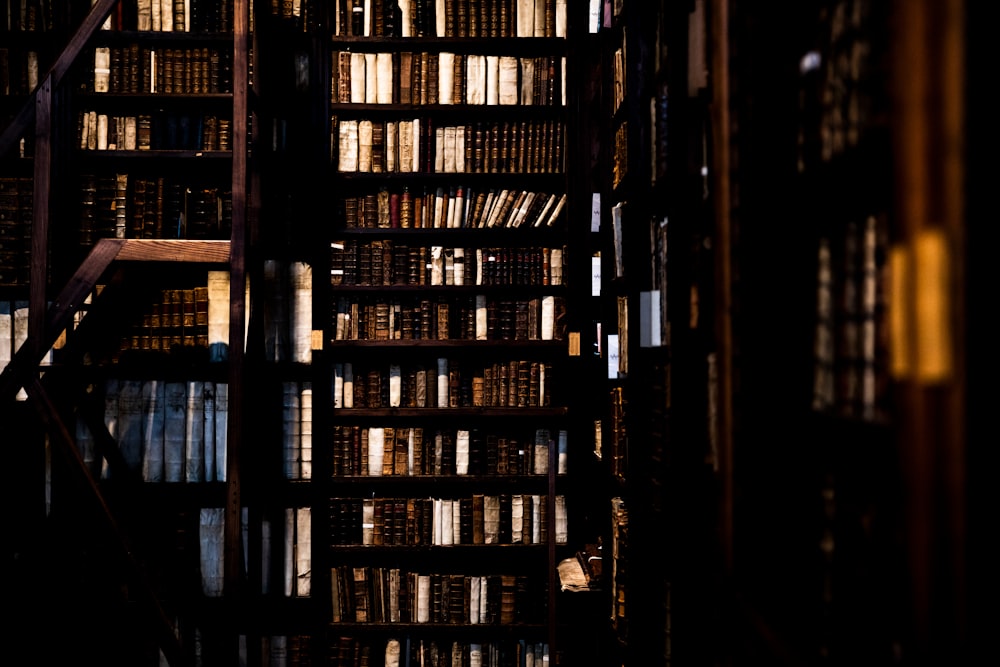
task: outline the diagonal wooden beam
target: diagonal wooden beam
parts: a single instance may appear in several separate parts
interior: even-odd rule
[[[27,385],[26,389],[40,419],[46,424],[56,450],[67,459],[69,464],[82,475],[86,486],[100,507],[101,513],[118,539],[118,546],[136,584],[135,589],[141,596],[147,608],[154,617],[158,644],[171,667],[183,667],[187,665],[181,645],[170,620],[145,578],[139,565],[132,554],[132,550],[103,496],[97,483],[88,469],[66,426],[38,378],[33,378]]]

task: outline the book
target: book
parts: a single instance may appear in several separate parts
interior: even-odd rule
[[[161,380],[148,380],[142,383],[142,407],[141,412],[143,416],[142,435],[142,477],[144,481],[156,483],[165,481],[164,461],[165,411],[165,382]]]
[[[189,482],[200,482],[205,481],[204,468],[204,444],[205,440],[204,423],[204,382],[197,380],[189,380],[185,384],[184,461],[184,481]]]
[[[290,277],[292,288],[292,307],[290,311],[291,321],[292,361],[299,363],[310,363],[312,355],[312,312],[313,308],[312,295],[313,291],[312,280],[312,268],[307,262],[295,261],[290,264]]]
[[[164,482],[182,482],[185,478],[185,457],[187,414],[187,386],[185,382],[167,381],[164,390]]]
[[[224,576],[223,567],[224,563],[223,552],[225,517],[225,509],[220,507],[201,507],[199,513],[199,556],[202,592],[208,597],[220,597],[223,593]]]
[[[209,270],[208,274],[207,289],[207,316],[209,360],[213,362],[222,362],[228,359],[229,336],[230,290],[229,272],[225,270]]]

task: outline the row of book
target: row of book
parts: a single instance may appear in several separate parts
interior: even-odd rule
[[[370,426],[334,424],[332,435],[332,476],[501,476],[546,475],[550,469],[549,454],[550,444],[555,441],[557,474],[566,474],[568,465],[568,432],[564,429],[552,430],[544,428],[520,431],[468,429],[451,429],[393,426]]]
[[[207,284],[193,287],[178,289],[162,289],[155,300],[144,308],[139,322],[134,326],[130,335],[122,339],[121,350],[145,350],[167,352],[180,348],[198,347],[209,350],[211,341],[221,342],[223,338],[222,329],[228,327],[229,313],[221,307],[228,303],[228,294],[211,293]],[[220,360],[217,350],[211,360]]]
[[[272,362],[310,363],[312,359],[312,316],[313,302],[312,267],[308,262],[265,259],[263,263],[263,324],[265,361]]]
[[[546,475],[549,469],[550,430],[537,428],[532,435],[514,436],[463,429],[452,431],[441,429],[426,432],[420,427],[366,427],[337,425],[334,432],[333,447],[333,475],[388,476],[432,475],[436,476],[495,475]],[[567,432],[560,429],[557,433],[557,473],[566,473]]]
[[[850,220],[842,224],[842,236],[836,243],[826,236],[820,239],[817,260],[817,308],[814,341],[813,410],[871,422],[884,419],[887,412],[889,369],[887,305],[888,276],[887,227],[884,216],[869,214],[862,221]]]
[[[308,381],[284,381],[282,385],[282,440],[283,468],[285,479],[312,479],[313,408],[313,396],[312,383]]]
[[[343,635],[332,640],[329,647],[329,666],[334,667],[454,667],[546,667],[550,664],[549,647],[546,642],[521,639],[505,639],[483,642],[449,641],[415,637],[408,635],[376,643],[353,636]]]
[[[158,379],[140,380],[110,378],[103,385],[104,404],[103,423],[116,442],[127,467],[144,481],[152,483],[189,483],[225,481],[228,425],[228,383],[198,380],[168,381]],[[102,478],[111,478],[112,472],[98,449],[95,437],[83,415],[78,415],[76,422],[76,441],[82,457],[91,473]]]
[[[557,544],[565,544],[567,540],[566,496],[555,496],[555,522],[549,522],[547,506],[548,499],[545,494],[507,494],[478,494],[461,498],[331,498],[331,544],[374,546],[416,545],[433,546],[517,544],[530,545],[547,544],[549,525],[555,525],[554,538]]]
[[[232,217],[232,194],[227,185],[223,186],[204,180],[196,181],[168,176],[147,176],[128,172],[106,173],[86,172],[79,176],[80,199],[79,210],[79,244],[89,247],[101,238],[190,239],[229,239],[231,235]]]
[[[473,37],[485,38],[512,37],[566,37],[567,0],[335,0],[330,21],[335,35],[343,37]],[[303,4],[311,5],[316,3],[303,0]]]
[[[153,114],[121,115],[102,113],[95,110],[84,110],[79,113],[77,126],[78,144],[82,150],[178,150],[223,151],[231,150],[231,120],[213,114],[158,112]]]
[[[30,265],[31,233],[33,217],[33,180],[28,177],[0,177],[0,285],[27,285],[30,277]]]
[[[6,46],[0,46],[0,95],[27,95],[37,87],[39,75],[39,55],[38,50],[10,48]]]
[[[331,568],[331,585],[333,589],[333,622],[446,624],[465,625],[505,625],[543,622],[545,606],[544,582],[522,574],[490,574],[476,575],[434,572],[430,573],[375,566],[355,566],[345,565]]]
[[[28,339],[29,329],[30,309],[28,299],[18,299],[12,300],[0,299],[0,373],[2,373],[11,362],[15,355]],[[48,351],[44,353],[39,361],[39,366],[47,366],[52,364],[56,358],[56,351],[64,346],[67,332],[63,332]],[[16,400],[25,401],[28,397],[26,390],[22,386],[16,394]]]
[[[350,362],[334,362],[333,395],[333,408],[453,408],[486,407],[512,408],[547,407],[552,405],[553,364],[530,360],[501,361],[472,367],[455,359],[439,358],[432,368],[419,363],[382,365],[376,368]]]
[[[66,18],[56,10],[63,4],[60,0],[0,0],[0,30],[15,32],[48,32],[54,30],[57,25],[62,25],[62,20]]]
[[[435,52],[380,52],[334,51],[331,55],[331,104],[496,105],[546,106],[566,104],[565,77],[565,58],[556,56],[479,55],[447,51]]]
[[[568,334],[565,297],[549,296],[526,299],[498,299],[477,295],[437,301],[415,297],[408,300],[396,299],[389,301],[374,299],[338,299],[333,316],[333,340],[503,340],[518,341],[541,340],[565,340]]]
[[[362,242],[355,239],[331,242],[331,284],[337,286],[387,286],[398,285],[463,286],[562,286],[568,253],[565,247],[508,247],[502,246],[473,248],[434,246],[415,246],[384,239]]]
[[[232,31],[233,19],[233,0],[119,0],[101,28],[105,30],[204,33],[227,33]]]
[[[313,650],[314,639],[311,635],[298,634],[294,635],[267,635],[260,638],[260,653],[265,667],[305,667],[315,664],[313,660],[314,648]],[[247,639],[244,634],[240,639],[240,664],[252,664],[248,661],[246,645]]]
[[[511,228],[552,227],[560,218],[566,205],[567,195],[542,191],[495,187],[479,189],[458,183],[447,188],[424,186],[421,192],[411,191],[407,185],[400,191],[391,191],[385,186],[376,191],[345,197],[338,201],[346,228]]]
[[[206,46],[167,47],[155,48],[133,43],[127,46],[99,46],[94,49],[94,68],[84,72],[85,80],[80,83],[84,91],[93,93],[186,95],[232,93],[232,54],[222,49]]]
[[[430,117],[396,120],[342,119],[335,115],[331,118],[331,161],[341,173],[518,173],[527,174],[562,173],[564,169],[564,123],[554,120],[490,121],[458,125],[438,125]]]

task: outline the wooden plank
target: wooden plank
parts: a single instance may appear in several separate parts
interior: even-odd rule
[[[42,339],[41,335],[45,322],[48,267],[48,249],[52,162],[52,89],[50,76],[43,80],[35,92],[35,143],[33,193],[33,215],[31,228],[28,341],[30,345],[37,345]],[[39,355],[44,351],[34,347],[33,354]]]
[[[230,317],[228,441],[226,479],[226,503],[224,515],[224,593],[228,596],[240,596],[242,584],[242,533],[241,454],[244,415],[243,410],[246,266],[247,143],[249,15],[250,9],[248,0],[235,0],[233,28],[233,105],[232,222],[230,262]]]
[[[123,261],[203,263],[228,263],[230,259],[230,241],[222,240],[128,239],[124,239],[116,259]]]

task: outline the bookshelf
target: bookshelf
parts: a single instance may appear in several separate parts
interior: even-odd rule
[[[334,664],[353,664],[351,655],[367,656],[375,665],[461,655],[467,660],[559,660],[554,598],[556,556],[569,550],[568,526],[574,510],[565,475],[577,435],[569,420],[576,268],[570,232],[572,150],[569,127],[572,18],[563,2],[498,3],[491,13],[480,3],[438,3],[436,21],[434,3],[413,2],[384,14],[377,2],[353,22],[331,5],[317,54],[326,123],[322,137],[328,148],[316,193],[330,213],[317,250],[303,248],[314,268],[314,329],[323,334],[312,361],[314,433],[322,433],[323,448],[315,445],[311,483],[314,590],[327,625],[316,648]]]
[[[22,609],[14,629],[23,663],[95,658],[117,664],[230,664],[382,664],[518,659],[564,664],[957,661],[980,622],[969,603],[986,599],[985,445],[971,435],[988,409],[968,387],[989,373],[979,361],[985,329],[966,301],[988,245],[962,208],[984,203],[987,176],[964,168],[960,139],[983,157],[981,102],[962,76],[983,76],[963,31],[984,30],[968,3],[819,1],[778,8],[721,1],[544,3],[503,2],[231,2],[231,28],[153,31],[152,3],[13,1],[0,3],[0,116],[4,130],[0,165],[0,421],[12,452],[8,506],[19,508],[9,570]],[[205,428],[166,463],[133,437],[137,401],[147,412],[159,387]],[[560,591],[555,565],[600,540],[606,560],[599,589]],[[168,93],[166,79],[129,74],[154,54],[204,83]],[[909,259],[920,264],[913,288],[886,279]],[[94,86],[95,63],[107,57],[107,92]],[[901,303],[922,317],[889,328]],[[194,18],[228,3],[190,1]],[[225,423],[226,457],[203,456],[219,439]],[[945,310],[922,311],[928,288]],[[56,610],[35,611],[35,601],[63,600]],[[644,317],[658,303],[660,328]]]

